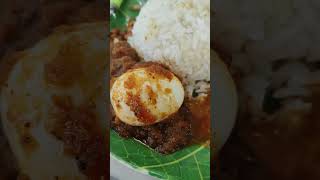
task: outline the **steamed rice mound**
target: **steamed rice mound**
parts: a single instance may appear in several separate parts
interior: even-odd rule
[[[201,89],[209,90],[210,72],[210,0],[149,0],[142,9],[138,17],[132,30],[132,35],[128,40],[131,46],[136,49],[139,55],[146,61],[154,61],[162,63],[170,67],[171,70],[180,77],[181,77],[185,85],[189,95],[191,95],[194,89],[200,86]],[[206,82],[206,84],[200,83],[196,85],[196,82],[201,82]]]

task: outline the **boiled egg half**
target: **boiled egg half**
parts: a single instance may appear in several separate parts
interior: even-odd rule
[[[92,23],[58,27],[54,32],[31,48],[15,54],[2,61],[16,61],[8,75],[5,84],[1,89],[0,96],[0,113],[3,130],[19,165],[19,173],[23,174],[23,178],[34,180],[52,180],[56,179],[73,180],[101,179],[104,174],[103,166],[106,162],[100,149],[106,145],[103,140],[107,127],[107,85],[101,82],[106,82],[107,67],[105,58],[107,54],[106,48],[107,40],[106,32],[107,26],[104,22]],[[84,126],[86,120],[90,122],[90,126]],[[93,138],[99,139],[93,142]],[[83,163],[79,163],[80,158]]]
[[[184,89],[180,80],[171,72],[160,65],[156,64],[151,64],[149,65],[135,68],[130,70],[118,77],[112,86],[110,94],[111,98],[111,103],[118,118],[125,123],[134,126],[141,126],[153,124],[161,121],[178,111],[184,100]]]

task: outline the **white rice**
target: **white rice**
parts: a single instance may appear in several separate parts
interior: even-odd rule
[[[320,45],[320,25],[319,21],[320,13],[320,0],[262,0],[258,1],[254,0],[244,0],[240,2],[233,0],[225,0],[221,1],[217,0],[214,4],[213,9],[215,15],[213,19],[214,27],[214,35],[215,41],[224,45],[231,53],[240,53],[244,47],[247,51],[248,58],[253,59],[259,58],[260,61],[272,61],[285,58],[297,58],[306,57],[307,60],[312,61],[320,60],[320,53],[319,49]]]
[[[140,56],[146,61],[153,61],[160,62],[169,66],[177,75],[181,77],[186,85],[189,94],[190,96],[195,88],[196,81],[201,80],[207,81],[208,85],[210,80],[210,0],[149,0],[142,9],[136,21],[132,31],[132,35],[128,40],[131,46],[135,48]],[[203,90],[203,85],[199,88]],[[207,86],[205,89],[209,89]]]
[[[242,74],[242,78],[238,82],[242,97],[248,97],[253,105],[251,110],[257,112],[263,110],[263,102],[268,89],[272,88],[274,90],[273,97],[281,100],[284,107],[295,107],[293,109],[310,110],[312,106],[303,99],[312,95],[311,90],[306,86],[312,84],[320,84],[320,69],[311,69],[311,63],[320,62],[320,1],[318,0],[244,0],[238,2],[234,0],[217,0],[212,7],[214,14],[212,21],[214,28],[213,40],[232,57],[232,70]],[[281,67],[277,69],[272,68],[277,63],[281,61],[282,63]],[[239,104],[245,104],[248,99],[242,98],[245,100]]]

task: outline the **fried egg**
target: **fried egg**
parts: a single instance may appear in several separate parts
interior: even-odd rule
[[[65,26],[58,28],[47,38],[41,41],[32,48],[14,55],[17,61],[8,75],[8,79],[1,90],[1,117],[3,128],[13,152],[18,162],[21,174],[33,180],[56,180],[101,179],[106,164],[102,154],[105,146],[105,140],[103,134],[106,134],[107,118],[107,63],[106,59],[107,55],[107,25],[103,23],[91,23],[71,26]]]
[[[213,77],[212,98],[211,100],[213,108],[213,119],[212,123],[213,135],[213,143],[216,149],[219,150],[227,140],[227,139],[230,134],[235,123],[238,105],[238,99],[235,84],[231,76],[227,67],[224,63],[216,53],[216,52],[212,50],[210,55],[211,57],[211,61],[213,64],[213,70],[212,68]]]
[[[157,64],[151,64],[149,65],[132,69],[126,72],[118,78],[117,78],[112,87],[110,93],[111,103],[118,118],[125,123],[134,126],[141,126],[153,124],[161,121],[165,119],[169,116],[178,111],[184,100],[184,89],[181,82],[172,72]]]

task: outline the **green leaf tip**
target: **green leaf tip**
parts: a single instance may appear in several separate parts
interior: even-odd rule
[[[110,0],[111,6],[114,6],[116,8],[120,8],[121,4],[122,4],[123,0]]]

